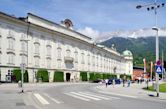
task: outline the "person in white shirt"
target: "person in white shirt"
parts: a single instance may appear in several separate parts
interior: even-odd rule
[[[107,88],[108,83],[108,79],[105,79],[105,82]]]

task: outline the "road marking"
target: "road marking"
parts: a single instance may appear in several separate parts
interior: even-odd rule
[[[107,94],[120,96],[132,98],[139,98],[136,96],[127,95],[123,94],[120,94],[109,92],[98,91],[98,92]]]
[[[70,92],[70,93],[80,96],[94,100],[101,100],[101,99],[89,96],[82,94],[74,92]]]
[[[86,101],[90,101],[90,99],[79,97],[81,96],[74,95],[70,93],[65,93],[65,94],[73,97],[79,99]]]
[[[36,93],[34,93],[34,95],[41,103],[45,105],[45,104],[49,104],[49,102],[43,98],[40,94]]]
[[[58,104],[62,103],[64,102],[61,102],[49,96],[48,94],[44,93],[44,95],[53,101]]]
[[[87,92],[80,92],[78,93],[83,94],[89,96],[94,97],[105,100],[109,100],[109,98],[102,96],[94,95],[96,94],[91,94]]]

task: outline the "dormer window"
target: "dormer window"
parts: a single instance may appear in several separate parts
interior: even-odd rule
[[[73,25],[71,20],[69,19],[64,19],[66,20],[60,22],[66,27],[67,28],[68,28],[72,29]]]

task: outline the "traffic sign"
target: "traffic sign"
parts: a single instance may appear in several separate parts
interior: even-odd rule
[[[162,66],[158,65],[155,67],[156,71],[157,74],[161,74],[162,72]]]

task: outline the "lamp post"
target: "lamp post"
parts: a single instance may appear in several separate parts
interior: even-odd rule
[[[159,7],[164,7],[165,5],[165,3],[158,4],[157,1],[158,0],[155,0],[155,2],[151,4],[143,5],[137,5],[136,8],[138,9],[142,9],[140,8],[146,7],[147,8],[147,12],[148,11],[154,10],[155,18],[155,27],[151,28],[156,31],[156,62],[159,61],[159,42],[158,33],[159,29],[157,27],[157,9],[161,8]],[[157,87],[156,91],[157,93],[157,97],[159,97],[159,82],[158,84],[159,78],[159,76],[156,72],[156,81]]]

